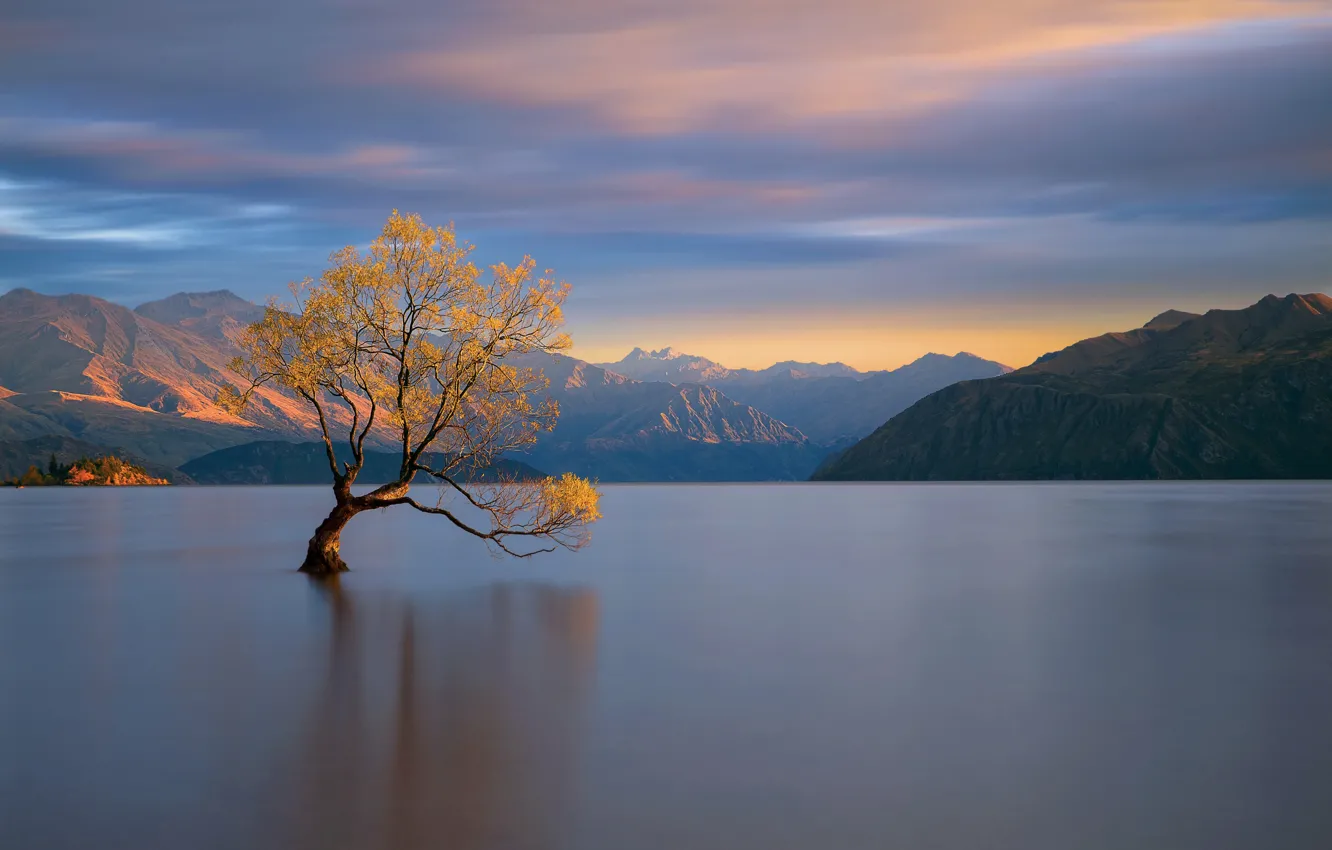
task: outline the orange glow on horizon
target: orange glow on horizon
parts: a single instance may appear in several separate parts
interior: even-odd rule
[[[785,360],[825,363],[842,362],[863,371],[898,368],[930,352],[951,355],[964,351],[1017,368],[1028,364],[1045,352],[1057,350],[1096,333],[1075,329],[1009,327],[983,329],[910,327],[889,333],[880,328],[850,326],[841,328],[812,328],[796,334],[766,335],[760,332],[713,335],[702,333],[653,334],[635,342],[620,331],[606,337],[588,332],[577,338],[570,355],[593,363],[617,362],[637,346],[649,351],[669,347],[687,354],[702,356],[728,367],[760,369]]]
[[[863,371],[898,368],[928,353],[955,354],[963,351],[1016,368],[1026,366],[1042,355],[1091,337],[1140,327],[1158,314],[1172,308],[1204,311],[1213,307],[1240,308],[1257,298],[1207,298],[1202,305],[1174,304],[1166,297],[1158,303],[1025,307],[1018,305],[974,305],[949,313],[920,308],[841,315],[798,312],[740,317],[712,314],[702,317],[680,316],[625,318],[610,323],[582,324],[572,319],[568,328],[576,344],[570,355],[592,363],[618,362],[636,346],[649,351],[669,347],[683,353],[706,357],[727,367],[761,369],[781,361],[842,362]]]

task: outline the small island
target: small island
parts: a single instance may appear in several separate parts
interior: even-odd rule
[[[61,465],[53,453],[44,473],[34,464],[21,476],[4,481],[2,485],[16,487],[41,486],[152,486],[169,485],[168,480],[151,476],[142,468],[111,455],[94,458],[83,457],[67,465]]]

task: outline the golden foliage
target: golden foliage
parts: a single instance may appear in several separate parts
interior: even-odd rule
[[[511,536],[539,537],[574,548],[586,540],[585,526],[598,517],[596,487],[572,475],[535,482],[510,480],[482,488],[465,483],[467,471],[491,465],[502,453],[522,450],[555,425],[559,410],[552,400],[537,397],[549,385],[541,371],[514,365],[516,356],[568,349],[570,339],[559,331],[568,285],[538,273],[530,256],[515,266],[495,264],[487,278],[469,259],[473,247],[458,241],[452,227],[428,227],[417,215],[401,215],[395,210],[365,254],[350,246],[334,253],[320,279],[291,284],[292,303],[270,301],[262,320],[247,328],[239,341],[244,353],[231,367],[249,380],[248,388],[225,387],[216,401],[229,412],[240,413],[256,387],[271,383],[295,393],[316,411],[339,499],[358,509],[406,503],[426,512],[443,513],[457,525],[510,551],[502,541]],[[417,472],[425,472],[490,516],[490,530],[474,528],[443,507],[428,508],[405,496]],[[401,446],[403,462],[398,479],[362,497],[351,497],[350,488],[363,463],[366,438]],[[341,405],[350,423],[345,436],[352,460],[339,465],[334,452],[332,405]]]

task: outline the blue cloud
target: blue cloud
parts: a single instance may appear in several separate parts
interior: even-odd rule
[[[20,1],[2,13],[36,35],[0,59],[0,258],[0,286],[80,289],[127,299],[183,289],[228,286],[256,297],[319,268],[332,248],[366,239],[392,207],[456,222],[486,262],[531,253],[571,279],[605,280],[654,268],[671,274],[651,285],[677,289],[678,301],[702,309],[766,297],[762,273],[716,275],[719,270],[798,268],[819,283],[805,294],[845,301],[902,294],[900,285],[851,284],[838,268],[873,268],[878,280],[925,279],[939,296],[982,289],[1038,294],[1057,282],[1195,287],[1209,275],[1239,287],[1235,268],[1272,270],[1262,287],[1301,283],[1328,255],[1317,236],[1332,223],[1332,32],[1325,19],[1203,27],[1178,35],[1075,51],[1008,66],[912,110],[804,115],[795,124],[767,125],[740,109],[718,111],[688,126],[649,133],[623,128],[583,103],[532,102],[458,85],[426,89],[372,73],[396,52],[437,46],[435,29],[413,25],[432,4],[326,6],[309,0],[273,7],[138,0],[116,3]],[[485,4],[460,4],[431,12],[453,22],[446,49],[495,19]],[[1256,224],[1241,256],[1209,256],[1202,233],[1229,239],[1245,224]],[[911,219],[935,221],[935,233],[847,225]],[[732,296],[706,298],[686,280],[692,274],[736,288]],[[1163,247],[1175,238],[1198,253],[1186,262]],[[1079,223],[1067,251],[1048,243],[1067,235],[1072,218]],[[634,22],[590,3],[613,24]]]

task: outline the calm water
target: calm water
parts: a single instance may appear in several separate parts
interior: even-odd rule
[[[767,850],[774,848],[1329,848],[1332,832],[1332,485],[825,486],[607,487],[603,521],[589,550],[522,562],[497,560],[433,519],[400,510],[361,516],[349,529],[343,552],[356,571],[330,586],[292,572],[329,497],[322,489],[0,490],[0,847],[8,848],[504,848]]]

